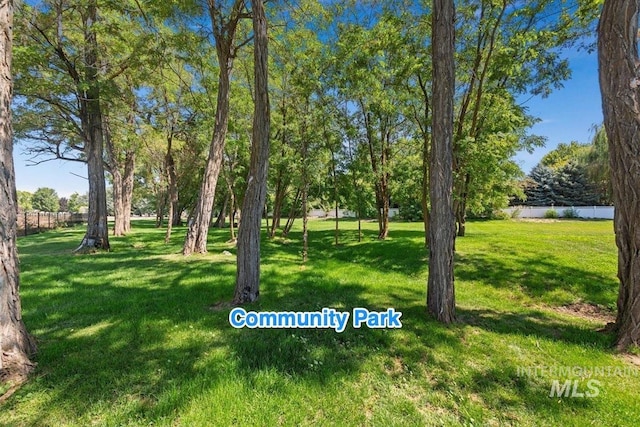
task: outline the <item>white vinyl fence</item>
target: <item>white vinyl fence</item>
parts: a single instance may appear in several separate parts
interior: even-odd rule
[[[578,207],[556,206],[520,206],[518,207],[510,207],[502,210],[507,214],[515,218],[545,218],[545,213],[549,210],[555,210],[559,217],[564,217],[564,210],[572,209],[577,212],[578,216],[581,218],[608,219],[614,219],[614,206],[584,206]]]
[[[308,216],[316,218],[335,218],[335,210],[331,210],[325,211],[321,209],[310,209]],[[357,216],[356,212],[345,209],[338,209],[338,218],[356,218]],[[399,214],[399,208],[389,208],[389,218],[393,218]]]

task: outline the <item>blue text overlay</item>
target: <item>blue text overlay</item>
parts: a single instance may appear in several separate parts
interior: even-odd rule
[[[375,329],[392,329],[403,328],[400,320],[402,313],[390,308],[382,312],[368,310],[364,308],[355,308],[351,312],[340,312],[332,308],[324,308],[320,311],[308,312],[293,311],[281,312],[275,312],[271,311],[265,312],[246,311],[243,307],[235,307],[229,314],[229,324],[235,328],[242,328],[246,327],[251,329],[260,328],[294,328],[333,329],[339,333],[344,331],[351,316],[352,326],[357,329],[363,327]]]

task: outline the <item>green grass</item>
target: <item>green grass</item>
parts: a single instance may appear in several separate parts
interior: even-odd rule
[[[311,221],[310,262],[302,266],[299,228],[286,239],[264,240],[261,297],[251,310],[308,311],[329,307],[345,311],[357,307],[382,310],[392,306],[403,313],[401,330],[352,329],[339,334],[331,330],[234,330],[228,322],[229,309],[211,310],[212,305],[232,298],[235,275],[235,249],[226,244],[228,231],[211,229],[208,254],[185,258],[179,255],[185,228],[178,228],[170,245],[163,244],[164,233],[147,222],[136,222],[130,236],[112,239],[112,252],[77,257],[70,252],[81,239],[83,229],[62,230],[19,239],[24,320],[39,343],[35,376],[0,408],[0,425],[185,425],[337,425],[576,425],[634,426],[640,424],[640,376],[597,377],[602,384],[597,398],[548,398],[553,379],[568,379],[546,374],[528,377],[517,370],[530,367],[634,366],[611,351],[612,336],[597,332],[606,320],[575,315],[559,307],[573,302],[596,304],[605,311],[614,308],[617,294],[616,255],[611,222],[564,221],[539,223],[512,221],[471,222],[467,237],[457,240],[456,271],[457,324],[447,327],[428,319],[425,310],[427,263],[420,224],[392,223],[389,240],[377,242],[375,224],[367,223],[363,243],[357,243],[355,222],[343,221],[340,246],[333,247],[333,222]]]

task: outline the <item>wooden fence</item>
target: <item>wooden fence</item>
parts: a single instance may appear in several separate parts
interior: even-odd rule
[[[18,236],[24,236],[41,232],[53,228],[70,226],[87,222],[87,214],[80,214],[64,212],[50,213],[52,212],[23,212],[19,211],[17,220],[18,230]]]

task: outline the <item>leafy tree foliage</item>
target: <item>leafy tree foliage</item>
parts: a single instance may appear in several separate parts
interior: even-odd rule
[[[18,209],[24,211],[29,211],[33,210],[32,199],[32,193],[25,191],[19,191],[18,189],[17,193],[17,197]]]
[[[68,203],[68,211],[72,213],[80,213],[84,211],[88,208],[88,194],[81,195],[75,191],[69,198]]]
[[[611,177],[611,170],[607,135],[604,126],[600,126],[596,130],[593,138],[582,158],[581,162],[585,167],[587,176],[591,182],[595,186],[600,199],[600,203],[604,205],[611,205],[613,202],[613,191]]]
[[[546,206],[550,205],[569,206],[576,206],[607,205],[610,201],[610,177],[606,174],[609,170],[606,146],[606,136],[601,127],[590,144],[581,144],[575,141],[568,144],[560,143],[558,147],[545,155],[525,180],[520,183],[524,191],[524,198],[516,197],[512,204],[522,204],[530,206]]]
[[[57,212],[60,206],[59,203],[59,197],[57,193],[54,189],[43,187],[45,188],[38,188],[33,194],[32,199],[33,209],[44,212]]]

